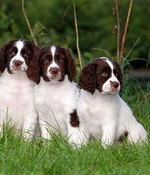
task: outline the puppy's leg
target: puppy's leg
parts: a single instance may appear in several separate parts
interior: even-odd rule
[[[114,123],[110,124],[107,124],[102,127],[102,140],[101,138],[102,146],[105,148],[107,148],[107,146],[112,145],[114,142],[116,135],[116,124]]]
[[[130,143],[136,143],[140,144],[144,143],[148,143],[147,134],[146,130],[144,128],[141,124],[136,121],[132,126],[129,131],[128,137],[127,138]]]
[[[31,140],[33,137],[35,129],[35,127],[37,123],[37,116],[36,112],[31,112],[33,113],[28,113],[26,116],[25,114],[25,118],[23,126],[23,135],[26,140]]]
[[[0,113],[0,136],[2,136],[2,132],[3,122],[3,116],[2,118],[3,115],[1,110]]]
[[[0,138],[3,137],[3,131],[4,123],[6,125],[10,124],[6,122],[8,122],[8,112],[7,111],[5,112],[4,110],[0,109]]]
[[[44,119],[40,118],[40,115],[39,118],[39,122],[41,133],[42,138],[50,140],[48,139],[51,139],[51,136],[48,129],[48,125],[45,120],[44,122]]]
[[[77,147],[81,147],[81,145],[85,145],[87,142],[89,137],[88,136],[88,135],[83,128],[81,130],[80,124],[79,122],[77,126],[74,125],[74,126],[71,125],[70,118],[67,118],[66,121],[67,126],[68,130],[68,135],[67,133],[68,137],[68,141],[74,148],[74,146]]]

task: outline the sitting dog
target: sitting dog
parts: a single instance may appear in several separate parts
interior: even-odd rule
[[[37,51],[38,51],[38,47],[29,41],[20,39],[21,40],[14,40],[4,45],[0,51],[0,70],[1,74],[0,79],[0,132],[2,129],[3,123],[11,122],[11,124],[16,125],[16,129],[23,130],[25,138],[30,138],[33,136],[35,125],[37,122],[37,116],[34,105],[34,97],[33,99],[34,91],[34,82],[38,83],[38,76],[36,79],[36,68],[31,75],[31,73],[28,69],[32,67],[31,62],[34,63],[35,56]],[[32,78],[35,82],[31,81]]]
[[[120,69],[119,64],[104,57],[101,57],[84,67],[79,78],[79,85],[82,89],[78,104],[77,111],[80,121],[80,125],[82,129],[86,136],[84,142],[86,142],[91,136],[97,139],[100,139],[104,147],[113,143],[121,138],[124,134],[127,136],[127,140],[131,143],[136,143],[147,142],[147,134],[145,130],[141,124],[137,122],[135,118],[132,113],[131,109],[129,107],[122,99],[118,94],[122,88],[122,74]]]
[[[77,100],[79,95],[79,90],[73,80],[76,74],[76,70],[75,63],[71,56],[70,52],[66,49],[62,48],[58,46],[48,46],[43,48],[39,51],[38,58],[38,65],[40,69],[39,74],[40,79],[40,83],[35,88],[35,103],[36,107],[39,117],[39,122],[41,130],[41,134],[43,138],[47,139],[51,139],[51,133],[57,134],[61,131],[64,135],[68,135],[70,143],[75,143],[80,144],[80,138],[79,120],[76,111]]]

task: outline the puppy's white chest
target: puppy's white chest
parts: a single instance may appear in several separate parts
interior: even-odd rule
[[[54,113],[58,113],[67,114],[72,112],[76,107],[77,98],[78,94],[76,89],[74,87],[70,82],[59,82],[55,84],[49,84],[43,81],[39,84],[39,85],[35,87],[35,101],[37,106],[41,108],[40,106],[43,106],[43,108],[47,109],[46,111],[50,110],[54,112]]]
[[[26,78],[25,81],[18,80],[14,78],[10,77],[11,75],[6,74],[9,76],[6,76],[5,80],[6,80],[7,77],[7,81],[0,80],[1,81],[0,86],[0,94],[1,98],[0,105],[0,120],[1,124],[7,117],[8,121],[11,117],[13,119],[13,123],[18,123],[20,127],[23,124],[25,118],[23,117],[32,111],[34,111],[33,100],[33,88],[30,83],[30,81],[26,81]]]
[[[48,111],[46,112],[51,111],[55,112],[58,111],[56,112],[62,111],[63,106],[64,107],[62,99],[63,98],[62,95],[57,93],[57,92],[46,87],[45,88],[43,87],[38,87],[40,88],[36,88],[35,93],[35,101],[36,105],[40,107],[41,108],[43,108],[42,111]]]

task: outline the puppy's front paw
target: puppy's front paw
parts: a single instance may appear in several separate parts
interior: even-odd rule
[[[73,134],[69,134],[68,137],[68,141],[70,145],[74,148],[79,148],[83,145],[87,145],[86,144],[88,140],[88,139],[85,135],[85,134],[78,130],[74,132],[71,133]]]

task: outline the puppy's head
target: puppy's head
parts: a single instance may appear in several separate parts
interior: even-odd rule
[[[84,67],[80,75],[79,80],[79,86],[85,90],[93,94],[94,93],[96,89],[103,94],[114,94],[120,92],[120,91],[122,88],[123,83],[122,79],[122,75],[120,67],[118,63],[113,61],[111,61],[107,58],[103,57],[99,57],[101,58],[97,59],[93,62]]]
[[[68,49],[65,49],[58,46],[49,46],[42,48],[39,52],[39,56],[38,54],[39,60],[39,65],[40,69],[39,76],[42,76],[45,81],[63,81],[65,77],[65,75],[68,75],[68,78],[71,82],[72,81],[76,74],[76,68],[74,60],[72,58],[70,53]]]
[[[19,72],[27,72],[29,67],[30,67],[31,61],[35,59],[36,52],[38,51],[38,47],[33,43],[28,41],[29,40],[25,40],[19,39],[21,40],[15,40],[11,41],[3,46],[1,50],[0,51],[0,69],[1,73],[3,73],[6,67],[7,69],[7,71],[11,74],[15,74]]]

